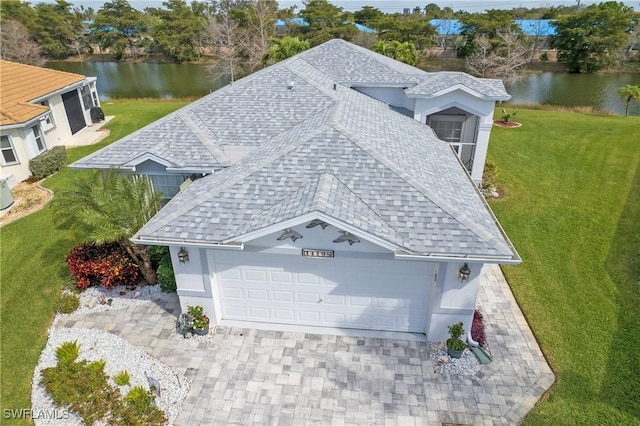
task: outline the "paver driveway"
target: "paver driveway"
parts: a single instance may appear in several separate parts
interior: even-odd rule
[[[479,303],[486,320],[488,340],[494,360],[473,376],[456,376],[435,373],[429,356],[435,344],[408,340],[322,335],[219,327],[212,341],[196,345],[178,341],[171,335],[179,308],[176,295],[128,309],[65,318],[56,326],[106,329],[122,337],[185,375],[193,383],[176,425],[232,424],[376,424],[401,425],[450,423],[459,424],[518,424],[555,380],[498,267],[488,266],[480,289]]]

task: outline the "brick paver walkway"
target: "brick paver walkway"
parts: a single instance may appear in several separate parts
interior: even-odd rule
[[[81,315],[74,315],[57,322],[56,327],[99,328],[118,335],[185,375],[191,382],[191,388],[176,425],[245,424],[286,424],[437,425],[441,423],[479,425],[518,424],[553,382],[554,378],[498,266],[487,266],[479,297],[479,305],[484,315],[493,361],[473,376],[456,376],[435,373],[429,356],[433,345],[417,341],[265,331],[219,327],[212,341],[196,345],[176,340],[172,332],[180,309],[176,295],[128,309]]]

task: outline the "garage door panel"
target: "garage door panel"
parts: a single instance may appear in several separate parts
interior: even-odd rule
[[[298,302],[305,303],[317,303],[320,301],[320,297],[318,293],[298,292]]]
[[[432,268],[430,264],[420,262],[358,259],[311,259],[287,255],[248,253],[215,252],[211,269],[214,273],[223,319],[270,322],[308,325],[419,332],[424,332],[427,313],[427,288],[430,281]]]
[[[299,315],[299,320],[303,322],[314,324],[319,324],[320,322],[320,317],[321,319],[320,313],[315,311],[300,310],[298,311]]]
[[[271,281],[277,283],[285,283],[289,284],[293,283],[293,274],[288,272],[276,271],[271,271]]]
[[[293,309],[275,309],[273,310],[274,314],[274,320],[284,322],[291,322],[295,321],[295,313]]]
[[[271,292],[272,296],[272,300],[275,302],[293,302],[295,299],[294,293],[291,291],[272,290],[274,291]]]
[[[268,291],[264,289],[247,289],[246,294],[247,292],[246,298],[250,301],[268,301],[270,300],[269,295],[269,291]]]

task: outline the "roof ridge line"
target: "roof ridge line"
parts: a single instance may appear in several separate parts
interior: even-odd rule
[[[324,193],[326,191],[330,191],[330,188],[324,188],[321,184],[331,185],[331,182],[335,181],[344,188],[358,200],[363,205],[370,211],[383,223],[396,234],[403,243],[404,247],[404,238],[401,233],[390,224],[382,217],[368,204],[336,175],[332,173],[324,173],[320,175],[320,179],[318,185],[318,190],[314,199],[312,206],[316,204],[316,202],[320,202],[320,200],[316,201],[319,192],[321,196],[329,195]],[[322,200],[326,204],[328,200]],[[322,182],[328,180],[330,182]],[[365,232],[370,233],[369,232],[362,230]]]
[[[471,227],[469,224],[470,218],[465,212],[458,209],[451,205],[424,185],[419,181],[399,167],[392,161],[383,155],[371,146],[364,143],[359,142],[358,139],[353,137],[351,132],[339,123],[334,126],[339,131],[355,144],[389,169],[402,179],[421,193],[433,203],[488,244],[495,248],[494,237],[486,230],[484,225],[470,220],[475,226]],[[476,228],[481,227],[480,233]],[[487,206],[485,201],[484,205]]]
[[[208,130],[212,135],[216,134],[212,131],[210,131],[201,118],[194,114],[186,115],[188,114],[178,113],[177,117],[181,119],[186,126],[191,130],[196,137],[216,159],[222,166],[229,166],[231,162],[224,153],[222,149],[220,149],[212,137],[209,137],[207,133],[196,123],[196,119],[200,122],[202,126]]]

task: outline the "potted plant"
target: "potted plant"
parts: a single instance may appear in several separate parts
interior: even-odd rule
[[[518,109],[512,109],[511,112],[509,112],[504,108],[502,108],[502,121],[505,123],[510,123],[512,118],[516,116],[518,111],[516,110]]]
[[[188,314],[191,318],[191,327],[193,330],[194,334],[203,335],[208,334],[209,330],[209,325],[210,321],[206,314],[204,314],[203,307],[198,305],[194,306],[188,306],[187,308]]]
[[[460,358],[463,352],[467,345],[461,338],[464,333],[463,322],[458,322],[460,323],[453,324],[448,327],[449,333],[451,337],[447,341],[447,347],[448,353],[451,358]]]

